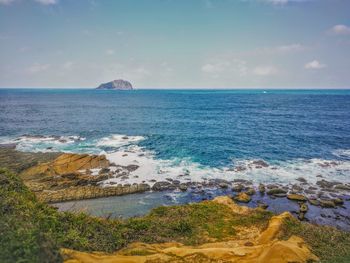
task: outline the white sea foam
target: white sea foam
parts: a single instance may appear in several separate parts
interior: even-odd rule
[[[133,165],[138,165],[139,168],[131,172],[128,179],[122,177],[109,179],[103,182],[103,185],[112,185],[131,183],[141,183],[145,182],[151,185],[156,181],[164,181],[167,179],[177,180],[181,182],[200,182],[207,181],[211,179],[222,179],[230,181],[237,179],[251,180],[255,183],[277,183],[286,184],[296,182],[296,178],[303,177],[310,183],[315,183],[322,178],[328,180],[337,180],[343,182],[349,182],[350,168],[350,150],[342,149],[332,152],[340,160],[330,161],[319,159],[296,159],[287,161],[270,163],[257,162],[257,160],[233,160],[232,165],[225,167],[213,167],[202,165],[187,158],[160,159],[156,158],[154,153],[137,145],[146,137],[138,136],[130,136],[114,134],[108,137],[89,141],[84,138],[77,136],[34,136],[26,135],[15,138],[0,138],[0,143],[16,143],[17,149],[21,151],[42,152],[55,151],[85,153],[104,154],[113,163],[124,166]],[[110,171],[115,172],[116,168],[112,166]]]
[[[101,139],[96,142],[96,146],[99,147],[103,146],[108,147],[120,147],[125,146],[139,142],[145,139],[143,136],[130,136],[115,134],[110,136],[109,136]]]
[[[156,159],[153,153],[141,148],[137,146],[133,146],[126,149],[106,154],[107,158],[114,163],[125,166],[135,164],[140,167],[132,172],[128,179],[113,178],[105,181],[105,186],[112,182],[115,184],[136,183],[140,183],[145,182],[151,185],[156,181],[164,181],[167,179],[177,180],[181,182],[201,182],[213,179],[223,179],[229,181],[236,179],[241,179],[250,180],[255,183],[278,183],[285,184],[297,182],[298,178],[303,177],[310,183],[314,184],[320,179],[337,180],[344,182],[350,182],[350,161],[330,161],[319,159],[299,159],[269,164],[262,166],[254,160],[235,160],[235,168],[240,167],[240,169],[232,169],[232,167],[215,168],[199,164],[188,159],[176,159],[166,160]]]
[[[60,151],[64,149],[64,147],[71,145],[75,143],[80,142],[85,140],[85,138],[78,136],[72,135],[74,136],[47,136],[27,135],[23,135],[15,138],[4,137],[0,139],[0,144],[16,144],[16,149],[20,151],[35,152],[45,152]]]

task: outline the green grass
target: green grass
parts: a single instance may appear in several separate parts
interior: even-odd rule
[[[296,235],[302,237],[305,241],[311,248],[314,254],[320,258],[322,262],[327,263],[341,263],[350,262],[350,233],[338,230],[336,228],[327,226],[317,226],[312,224],[306,223],[302,223],[294,218],[290,218],[285,221],[282,238],[287,239],[292,235]]]

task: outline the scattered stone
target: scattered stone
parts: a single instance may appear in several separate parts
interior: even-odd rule
[[[256,192],[254,188],[248,188],[246,192],[246,194],[250,195],[251,196],[255,194]]]
[[[320,205],[325,208],[335,208],[336,206],[334,202],[335,201],[329,200],[322,200],[321,198],[320,203]]]
[[[219,183],[219,187],[225,189],[226,189],[230,186],[226,183]]]
[[[187,191],[188,188],[186,184],[180,184],[179,187],[180,190],[184,192]]]
[[[265,190],[265,185],[263,184],[259,184],[259,185],[258,189],[261,194],[264,194],[266,189]]]
[[[300,210],[298,210],[302,213],[306,213],[308,211],[308,207],[307,204],[303,203],[300,205]]]
[[[236,172],[238,172],[245,171],[247,168],[243,166],[236,166],[236,168],[235,166],[233,170]]]
[[[304,191],[306,194],[315,194],[317,193],[313,190],[307,189]]]
[[[273,188],[267,191],[268,196],[269,195],[274,195],[276,196],[278,194],[285,194],[285,197],[287,192],[287,191],[280,188]]]
[[[315,206],[319,206],[320,205],[320,201],[316,199],[310,199],[308,200],[311,205]]]
[[[237,192],[241,192],[244,188],[245,187],[241,184],[237,184],[239,185],[235,185],[232,187],[232,191]]]
[[[270,166],[267,164],[269,163],[264,162],[266,161],[260,160],[256,160],[251,163],[256,166],[254,167],[257,168],[261,168]]]
[[[339,182],[332,182],[322,179],[321,181],[317,181],[316,184],[322,188],[328,188],[328,189],[332,188],[337,185],[343,185]]]
[[[252,184],[252,182],[248,180],[242,179],[234,179],[233,182],[235,183],[248,184]]]
[[[132,164],[125,167],[129,172],[132,172],[138,169],[140,167],[137,165]]]
[[[251,197],[247,194],[243,192],[241,192],[236,196],[235,195],[234,200],[239,202],[248,203],[251,201]]]
[[[287,195],[287,197],[289,200],[298,201],[304,202],[308,200],[307,199],[305,196],[297,194],[291,194]]]
[[[258,208],[264,209],[264,210],[268,208],[268,205],[265,203],[261,201],[259,201],[258,204]]]
[[[152,186],[152,190],[155,191],[163,191],[173,189],[175,188],[172,184],[166,181],[160,181],[162,182],[157,182]]]
[[[335,204],[336,205],[343,205],[344,203],[343,199],[342,199],[338,197],[339,198],[335,198],[332,200]]]
[[[350,186],[342,184],[338,184],[340,185],[336,185],[334,188],[338,190],[341,190],[350,191]]]
[[[296,180],[303,183],[307,183],[307,180],[305,178],[301,177],[297,178]]]
[[[303,189],[301,186],[294,184],[292,187],[293,190],[298,191],[302,191]]]

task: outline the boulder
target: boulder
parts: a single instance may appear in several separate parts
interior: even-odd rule
[[[287,198],[294,201],[299,201],[303,202],[307,201],[307,198],[305,196],[298,194],[289,194],[288,193]]]
[[[268,196],[269,195],[276,195],[274,196],[281,194],[282,194],[286,195],[287,191],[283,189],[279,188],[273,188],[267,191]]]
[[[251,201],[251,197],[247,194],[244,192],[240,192],[239,194],[234,197],[234,200],[239,202],[248,203]]]
[[[157,182],[152,186],[152,190],[155,191],[161,191],[173,189],[175,188],[174,185],[173,186],[170,182],[164,181],[160,181],[162,182]]]

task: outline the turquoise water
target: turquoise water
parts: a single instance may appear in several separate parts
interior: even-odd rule
[[[112,161],[124,163],[132,162],[142,164],[150,169],[139,170],[138,176],[143,180],[148,179],[157,173],[157,179],[164,177],[175,177],[180,173],[190,173],[193,180],[200,180],[204,178],[245,178],[258,181],[289,182],[300,176],[308,177],[311,181],[316,179],[317,174],[349,182],[350,152],[350,90],[157,90],[113,91],[46,89],[0,89],[0,139],[2,143],[17,143],[17,149],[25,151],[57,151],[99,153],[108,154]],[[269,164],[269,168],[255,169],[251,162],[255,160],[263,160]],[[334,160],[340,164],[336,167],[323,168],[322,163]],[[238,165],[248,168],[240,173],[229,173]],[[121,160],[121,153],[129,152],[127,160]]]

